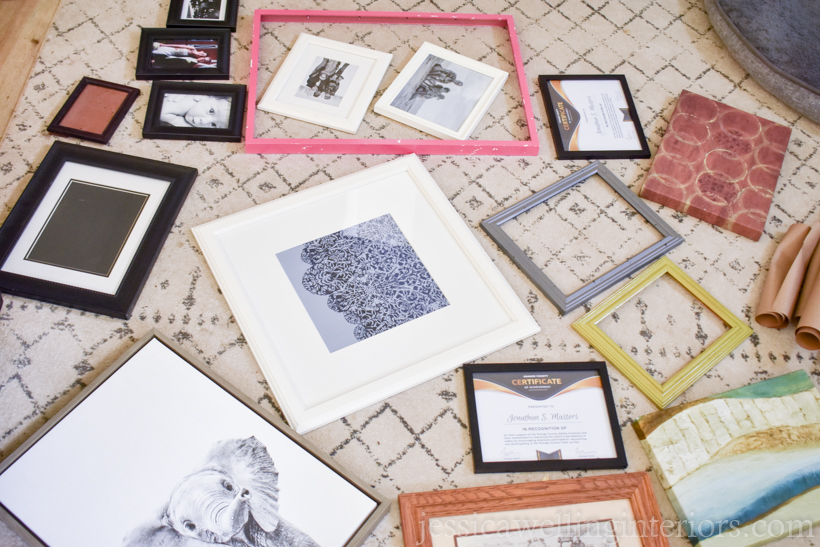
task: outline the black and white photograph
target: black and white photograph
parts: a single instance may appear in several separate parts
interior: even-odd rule
[[[316,57],[309,75],[303,84],[298,87],[297,95],[312,100],[335,106],[339,106],[355,75],[358,67],[347,62],[343,62],[325,57]]]
[[[349,133],[356,132],[379,86],[393,55],[308,34],[301,33],[259,101],[257,109]]]
[[[225,14],[226,0],[183,0],[180,16],[181,19],[190,20],[200,20],[215,21],[224,20]]]
[[[194,140],[233,142],[241,142],[243,117],[247,91],[245,85],[190,82],[158,81],[152,84],[143,130],[143,137],[155,139]]]
[[[136,78],[146,80],[160,79],[209,80],[229,79],[230,63],[230,39],[231,33],[228,28],[143,28],[141,32],[140,45],[136,69]]]
[[[458,131],[492,82],[492,78],[433,55],[428,55],[421,65],[390,104],[394,107],[454,131]]]
[[[442,139],[468,139],[500,91],[508,76],[507,72],[429,43],[425,42],[416,52],[374,106],[375,112],[393,119]]]
[[[369,486],[339,470],[330,458],[317,450],[159,333],[151,332],[70,404],[64,418],[50,422],[32,438],[32,445],[14,453],[0,465],[0,505],[43,544],[53,547],[74,545],[135,547],[150,545],[172,547],[223,545],[250,547],[343,547],[355,536],[375,525],[388,506]]]

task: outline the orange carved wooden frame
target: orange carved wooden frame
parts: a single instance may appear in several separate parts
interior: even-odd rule
[[[405,546],[432,547],[431,534],[427,533],[430,519],[453,516],[478,514],[512,510],[559,506],[582,503],[618,500],[628,500],[632,509],[636,523],[636,527],[644,547],[668,547],[669,543],[662,526],[662,519],[647,472],[635,472],[550,481],[500,485],[448,490],[401,494],[398,498]]]

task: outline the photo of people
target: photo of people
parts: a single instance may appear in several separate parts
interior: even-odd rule
[[[357,66],[324,57],[317,56],[313,62],[313,66],[304,83],[297,88],[296,96],[335,106],[340,104],[349,85],[357,70]]]
[[[181,19],[192,20],[213,20],[218,21],[224,19],[224,13],[226,0],[184,0],[180,16]]]
[[[429,55],[390,104],[394,107],[454,131],[458,131],[488,87],[492,82],[493,78],[433,55]]]
[[[171,40],[162,42],[156,41],[152,43],[151,68],[162,69],[217,68],[217,57],[218,45],[217,40]]]
[[[232,100],[232,96],[225,96],[201,94],[166,93],[163,98],[160,116],[160,126],[209,128],[216,129],[225,129],[229,127]]]

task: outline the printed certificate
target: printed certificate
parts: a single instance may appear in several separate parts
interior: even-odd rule
[[[468,388],[474,407],[473,438],[478,437],[479,451],[482,464],[512,462],[573,461],[572,469],[588,467],[583,460],[616,460],[619,455],[620,434],[616,435],[617,427],[613,427],[614,408],[610,410],[611,397],[607,378],[605,390],[601,363],[580,369],[576,368],[579,364],[553,365],[557,368],[540,364],[506,370],[504,366],[494,365],[493,370],[471,370]]]

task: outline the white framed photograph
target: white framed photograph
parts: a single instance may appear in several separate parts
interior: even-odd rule
[[[416,156],[410,155],[193,228],[202,251],[289,423],[302,434],[538,332],[539,327]]]
[[[380,52],[303,33],[298,39],[257,105],[258,109],[350,133],[356,132],[379,86],[392,58],[392,54]]]
[[[440,138],[467,140],[505,83],[509,73],[429,43],[425,42],[377,102],[374,109],[378,113]]]
[[[152,330],[0,465],[0,517],[30,545],[56,547],[82,545],[87,546],[280,545],[307,547],[354,547],[362,543],[388,510],[390,504],[369,485],[347,473],[331,459],[160,333]]]

